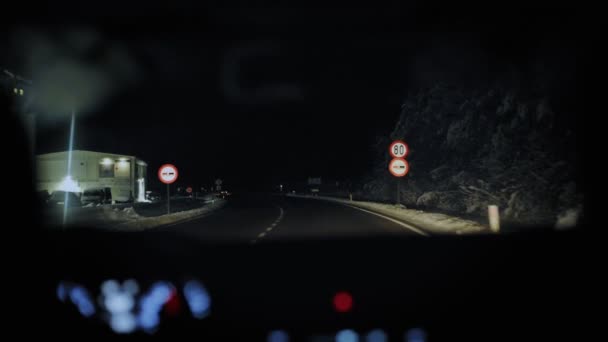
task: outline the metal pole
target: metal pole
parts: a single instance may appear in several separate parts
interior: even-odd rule
[[[397,205],[400,205],[400,178],[397,178]]]
[[[170,184],[167,184],[167,214],[170,214]]]

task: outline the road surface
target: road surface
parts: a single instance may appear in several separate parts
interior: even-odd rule
[[[275,240],[320,239],[384,236],[388,234],[409,235],[419,235],[418,233],[393,221],[344,205],[321,200],[302,198],[297,198],[274,195],[243,195],[229,198],[227,205],[222,209],[208,216],[203,217],[160,228],[160,230],[170,231],[209,241],[247,241],[253,244],[263,243]]]

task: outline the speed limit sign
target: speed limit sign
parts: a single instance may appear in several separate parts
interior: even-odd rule
[[[408,155],[409,151],[409,147],[408,146],[404,141],[400,140],[394,140],[389,147],[389,151],[390,155],[394,158],[404,158]]]

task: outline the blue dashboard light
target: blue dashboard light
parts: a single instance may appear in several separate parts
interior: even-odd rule
[[[387,342],[388,340],[386,333],[382,330],[378,329],[374,329],[367,334],[366,339],[367,342]]]
[[[136,280],[132,279],[129,279],[123,282],[123,289],[127,292],[133,295],[137,294],[139,291],[139,286]]]
[[[63,302],[65,302],[67,298],[68,294],[67,291],[68,293],[67,285],[62,282],[60,282],[57,288],[57,291],[56,291],[58,299]]]
[[[171,292],[171,287],[168,283],[164,282],[158,282],[154,284],[149,292],[150,297],[153,302],[161,306],[169,299]]]
[[[190,310],[195,318],[201,319],[205,317],[209,314],[211,303],[211,299],[208,293],[204,287],[201,283],[197,281],[192,280],[187,282],[184,286],[184,295],[189,306]]]
[[[359,342],[359,337],[358,335],[355,331],[348,329],[344,330],[342,330],[337,333],[335,341],[338,342]]]
[[[131,311],[134,306],[134,299],[130,293],[118,292],[108,294],[105,298],[104,305],[109,312],[113,314]]]
[[[113,314],[110,320],[110,326],[113,331],[117,333],[129,333],[133,332],[136,328],[136,322],[135,318],[132,313],[126,312],[117,314]]]
[[[410,329],[406,334],[406,341],[409,342],[426,342],[427,338],[426,333],[424,330],[417,328],[413,328],[415,329]]]
[[[72,288],[69,293],[70,300],[76,305],[80,313],[86,317],[89,317],[96,313],[95,307],[87,291],[81,286],[77,285]]]
[[[274,330],[269,333],[267,340],[269,342],[289,342],[289,336],[285,331],[281,330]]]
[[[146,310],[142,310],[137,317],[137,323],[139,327],[143,330],[148,331],[154,330],[159,324],[160,320],[159,316],[157,312],[148,311]]]
[[[113,279],[112,279],[104,281],[101,285],[101,290],[104,295],[109,295],[120,291],[120,287],[119,282]]]

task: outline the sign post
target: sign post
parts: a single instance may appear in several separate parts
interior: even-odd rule
[[[178,177],[178,170],[174,165],[170,164],[164,164],[159,168],[158,173],[159,180],[163,183],[167,184],[167,214],[171,213],[170,212],[170,184],[174,183]]]
[[[398,206],[400,203],[400,179],[406,175],[409,171],[409,165],[404,158],[409,154],[409,147],[404,141],[400,140],[394,140],[389,147],[389,153],[393,158],[389,164],[389,171],[393,176],[397,177],[397,198],[396,202]]]

